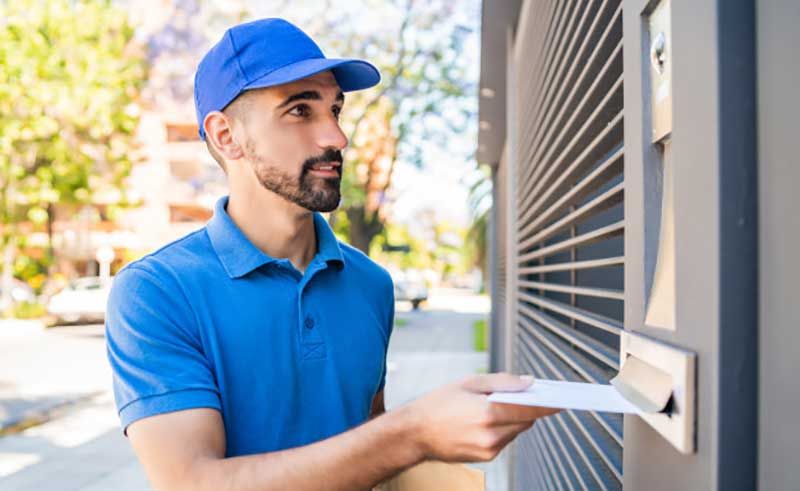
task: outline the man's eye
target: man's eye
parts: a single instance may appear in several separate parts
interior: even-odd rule
[[[288,111],[288,114],[301,117],[307,117],[310,113],[310,109],[306,104],[301,104],[294,107]]]

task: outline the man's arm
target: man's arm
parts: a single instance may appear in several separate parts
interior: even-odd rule
[[[394,411],[379,416],[352,430],[313,444],[288,450],[225,459],[225,432],[219,412],[211,409],[194,409],[153,416],[135,422],[128,427],[128,436],[155,490],[160,491],[206,490],[223,491],[315,490],[348,491],[355,489],[369,489],[386,479],[426,459],[453,461],[475,461],[490,460],[520,432],[529,428],[537,418],[556,412],[548,409],[488,403],[485,394],[497,390],[524,390],[531,382],[509,374],[495,374],[474,377],[460,383],[446,386]]]

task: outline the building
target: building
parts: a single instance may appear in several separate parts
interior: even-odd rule
[[[800,41],[800,4],[790,0],[695,1],[645,0],[564,1],[501,0],[483,3],[479,160],[493,167],[494,203],[491,228],[492,315],[491,348],[493,368],[533,374],[541,378],[606,384],[624,367],[643,367],[668,380],[664,412],[643,417],[570,410],[542,421],[515,442],[511,467],[513,489],[690,489],[707,490],[800,489],[800,475],[795,469],[800,451],[800,427],[791,411],[800,401],[800,391],[792,375],[798,366],[800,308],[793,300],[793,280],[800,272],[800,221],[794,183],[800,182],[794,144],[800,72],[791,51]],[[657,377],[651,375],[633,389],[652,390]]]

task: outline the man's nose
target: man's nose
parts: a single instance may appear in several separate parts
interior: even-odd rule
[[[340,127],[338,120],[332,118],[323,125],[318,134],[318,141],[317,143],[320,148],[334,148],[338,150],[344,149],[348,143],[348,139]]]

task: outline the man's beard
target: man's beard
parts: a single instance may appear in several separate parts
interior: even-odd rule
[[[313,176],[310,172],[313,165],[322,162],[343,162],[341,151],[330,149],[320,156],[307,159],[303,164],[299,180],[268,164],[265,159],[254,151],[251,141],[246,146],[248,159],[252,161],[256,176],[263,187],[304,208],[316,212],[330,212],[337,208],[341,199],[340,189],[342,170],[341,164],[336,170],[339,176],[335,178],[322,178]]]

